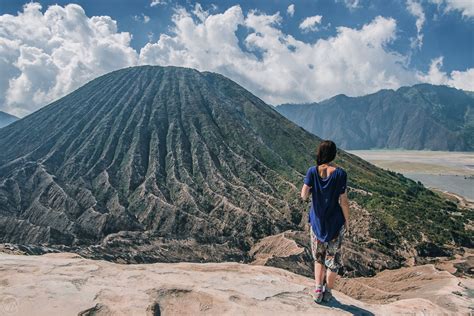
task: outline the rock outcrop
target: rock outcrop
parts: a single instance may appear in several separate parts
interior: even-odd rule
[[[308,293],[314,284],[311,279],[277,268],[231,263],[215,263],[199,264],[193,263],[125,265],[85,259],[75,254],[60,253],[40,256],[25,256],[0,254],[0,313],[10,315],[208,315],[313,315],[317,314],[332,315],[369,315],[469,313],[469,302],[466,285],[472,287],[469,280],[464,280],[458,286],[458,279],[448,274],[438,273],[430,266],[404,269],[398,275],[388,271],[381,277],[366,286],[372,287],[383,278],[384,286],[392,280],[395,285],[386,289],[381,298],[376,296],[365,302],[351,298],[337,291],[333,302],[321,305],[314,303]],[[384,304],[386,297],[398,286],[397,291],[403,290],[402,296],[396,301]],[[416,283],[406,284],[413,279]],[[406,285],[400,287],[404,280]]]

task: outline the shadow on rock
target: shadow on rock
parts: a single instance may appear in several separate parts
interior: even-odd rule
[[[365,309],[352,305],[344,304],[339,301],[334,297],[333,297],[330,302],[323,304],[326,306],[333,308],[341,309],[342,310],[351,313],[352,315],[363,316],[373,316],[375,315],[371,312]]]

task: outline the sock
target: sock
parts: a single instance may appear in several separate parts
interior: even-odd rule
[[[318,290],[323,290],[323,285],[321,284],[317,284],[315,287],[316,290],[320,289]]]
[[[325,291],[331,293],[331,288],[325,287]]]

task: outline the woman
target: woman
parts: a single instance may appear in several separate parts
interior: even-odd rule
[[[329,140],[326,140],[321,142],[317,149],[317,157],[316,166],[313,166],[308,169],[301,192],[302,199],[306,200],[311,192],[312,198],[312,203],[309,216],[312,254],[315,261],[315,277],[316,287],[312,293],[314,300],[318,303],[331,301],[332,296],[331,292],[338,270],[342,266],[341,253],[341,244],[344,234],[348,230],[349,214],[349,204],[346,191],[347,179],[347,173],[341,168],[336,166],[331,163],[334,159],[337,151],[335,143]],[[325,273],[326,275],[326,284],[323,290]]]

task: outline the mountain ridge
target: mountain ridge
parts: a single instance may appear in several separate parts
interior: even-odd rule
[[[344,149],[353,149],[392,148],[462,151],[474,151],[474,98],[473,93],[445,86],[438,86],[427,84],[418,84],[410,87],[401,87],[397,90],[383,89],[377,92],[363,96],[353,97],[338,95],[317,103],[295,104],[283,104],[276,107],[279,112],[307,130],[324,138],[334,139]]]

